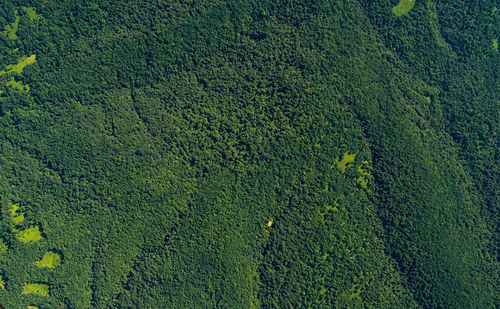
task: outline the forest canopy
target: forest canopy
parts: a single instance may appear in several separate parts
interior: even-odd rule
[[[21,308],[500,308],[498,281],[500,178],[500,92],[498,40],[500,35],[499,1],[413,0],[284,1],[202,0],[84,0],[0,0],[0,307]]]

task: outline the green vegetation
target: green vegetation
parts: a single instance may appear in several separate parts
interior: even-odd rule
[[[30,90],[30,86],[29,85],[25,85],[21,82],[20,81],[16,81],[14,77],[10,77],[12,78],[5,84],[8,86],[18,89],[19,91],[23,91],[26,92]]]
[[[3,33],[4,36],[11,40],[15,40],[19,38],[17,34],[21,18],[18,13],[18,10],[15,10],[15,20],[10,24],[5,25],[5,27]],[[29,7],[21,7],[21,8],[27,15],[30,19],[35,21],[39,19],[40,17],[36,12],[35,8]]]
[[[49,289],[48,285],[44,284],[41,284],[35,283],[33,284],[25,284],[23,288],[23,290],[21,294],[36,294],[42,296],[48,296],[49,290]]]
[[[3,280],[2,275],[0,275],[0,287],[1,289],[5,289],[5,282]]]
[[[21,74],[23,70],[26,66],[30,65],[36,62],[36,55],[32,54],[34,55],[32,55],[28,57],[23,57],[19,59],[17,64],[13,65],[8,65],[5,70],[0,71],[0,76],[4,75],[5,74],[14,73]]]
[[[19,231],[17,235],[17,237],[21,242],[26,243],[31,243],[36,242],[42,239],[43,238],[40,231],[38,226],[33,226],[35,227],[28,228],[24,230]]]
[[[0,70],[0,76],[13,73],[21,74],[25,67],[32,64],[36,62],[36,56],[34,54],[28,57],[23,57],[19,59],[17,64],[12,65],[8,65],[5,70]],[[28,92],[30,89],[30,85],[24,85],[21,81],[17,81],[12,75],[9,80],[4,85],[9,86],[24,92]],[[0,90],[1,95],[4,91]]]
[[[367,189],[368,181],[367,177],[371,174],[367,171],[367,170],[363,165],[367,165],[368,163],[369,162],[365,161],[362,163],[364,164],[359,166],[358,166],[357,170],[360,175],[357,179],[357,181],[363,188]]]
[[[0,254],[4,253],[8,250],[8,246],[6,245],[2,239],[0,239]]]
[[[414,7],[416,0],[400,0],[398,4],[392,8],[392,10],[393,14],[399,17],[403,15],[406,15]]]
[[[30,7],[26,7],[22,6],[21,9],[26,12],[26,13],[30,19],[35,21],[40,19],[40,15],[37,14],[35,8]]]
[[[498,39],[494,39],[493,42],[493,46],[495,51],[498,52],[499,48],[498,50]]]
[[[15,225],[19,225],[23,220],[24,222],[24,213],[17,212],[19,211],[19,203],[16,204],[12,205],[10,209],[12,221]]]
[[[352,300],[355,299],[361,300],[359,296],[363,291],[362,286],[361,288],[359,284],[354,284],[351,288],[343,292],[340,296],[339,303],[339,307],[343,307],[350,303],[352,303]]]
[[[5,1],[0,6],[0,28],[13,26],[19,13],[15,41],[0,37],[0,202],[0,272],[6,288],[0,290],[0,306],[7,308],[171,308],[500,308],[499,248],[500,178],[498,135],[500,117],[499,54],[491,45],[499,36],[499,20],[494,1],[423,0],[414,5],[404,0],[391,11],[398,1],[282,1],[198,0],[116,1],[46,0],[29,2]],[[24,9],[20,5],[32,5],[37,11]]]
[[[42,267],[53,268],[61,263],[61,259],[60,254],[49,251],[44,256],[40,261],[35,262],[36,267]]]
[[[345,173],[346,169],[350,167],[354,161],[356,157],[356,154],[348,154],[348,152],[345,152],[341,160],[337,159],[335,159],[335,166],[340,169],[342,173]]]
[[[16,9],[15,14],[15,21],[10,24],[6,25],[3,33],[4,36],[8,36],[6,37],[11,40],[15,40],[18,39],[17,32],[19,27],[20,17],[18,14],[18,12]]]

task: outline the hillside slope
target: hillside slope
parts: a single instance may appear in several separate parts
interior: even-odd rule
[[[442,1],[418,0],[411,5],[394,1],[142,1],[3,1],[0,10],[0,72],[0,303],[6,308],[226,308],[492,308],[498,304],[499,122],[499,5],[493,1]]]

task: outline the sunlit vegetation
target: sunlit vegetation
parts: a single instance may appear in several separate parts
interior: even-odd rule
[[[13,23],[6,25],[3,33],[8,39],[13,40],[17,39],[18,38],[17,33],[19,25],[20,19],[20,15],[19,17],[18,12],[16,9],[15,14],[15,20]]]
[[[30,90],[30,86],[29,85],[25,85],[20,81],[15,80],[14,76],[13,78],[12,76],[11,78],[6,84],[6,85],[14,88],[20,90],[18,91],[22,91],[26,92]]]
[[[24,213],[20,212],[19,209],[19,203],[18,203],[11,206],[10,210],[12,221],[15,225],[19,225],[23,220],[24,222]]]
[[[410,10],[414,7],[416,0],[400,0],[398,4],[394,7],[393,7],[392,11],[394,14],[395,15],[399,17],[403,15],[408,14]]]
[[[0,70],[0,76],[13,73],[17,74],[21,74],[25,67],[32,64],[36,62],[36,55],[33,55],[20,58],[17,64],[12,64],[7,66],[5,70]],[[5,85],[16,89],[20,91],[27,92],[31,89],[29,85],[25,85],[20,81],[16,80],[14,76],[11,76],[9,80],[5,84]],[[0,95],[5,91],[0,90]]]
[[[35,8],[31,7],[26,7],[22,6],[21,9],[26,12],[26,13],[30,19],[35,21],[39,19],[40,19],[40,15],[37,14]]]
[[[357,179],[357,181],[361,186],[362,187],[366,189],[368,184],[368,178],[370,174],[367,169],[368,162],[366,161],[364,161],[362,165],[358,166],[357,170],[360,175]]]
[[[348,152],[345,152],[341,160],[337,159],[335,161],[335,166],[339,169],[340,169],[342,173],[345,173],[346,169],[350,167],[354,161],[356,157],[356,154],[348,154]]]
[[[34,55],[32,55],[28,57],[23,57],[19,59],[17,64],[8,65],[5,70],[0,71],[0,76],[5,74],[14,73],[21,74],[23,70],[26,66],[30,65],[36,62],[36,55],[32,54]]]
[[[48,285],[44,284],[35,283],[31,283],[29,284],[25,284],[24,286],[21,294],[34,294],[42,296],[48,296],[49,290],[49,289]]]
[[[49,251],[44,256],[40,261],[35,262],[36,267],[42,267],[53,268],[61,263],[61,256],[57,253]]]
[[[21,242],[26,243],[33,243],[38,241],[42,239],[43,238],[40,231],[38,226],[34,226],[20,231],[17,233],[17,237]]]
[[[357,303],[362,303],[360,297],[360,296],[364,289],[358,284],[354,284],[352,287],[342,293],[339,299],[338,303],[339,307],[343,307],[347,305],[348,304],[352,304],[353,300],[357,300]]]
[[[5,25],[5,27],[3,33],[4,36],[11,40],[15,40],[18,39],[17,30],[18,32],[19,24],[21,18],[19,14],[18,10],[15,10],[15,21],[10,24]],[[35,21],[39,19],[40,17],[41,16],[37,15],[35,9],[31,7],[21,7],[22,10],[25,11],[27,15],[30,19]]]
[[[2,239],[0,239],[0,254],[4,253],[8,250],[8,246],[6,245]]]

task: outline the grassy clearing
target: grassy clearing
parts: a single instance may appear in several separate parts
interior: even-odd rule
[[[28,57],[25,56],[20,59],[19,59],[17,64],[13,65],[8,65],[7,68],[8,71],[4,71],[0,71],[0,76],[4,72],[3,74],[12,73],[14,73],[21,74],[23,70],[26,66],[30,65],[36,62],[36,54],[34,54]]]
[[[12,205],[10,210],[11,214],[11,217],[12,221],[15,225],[19,225],[24,219],[24,213],[20,213],[18,212],[19,208],[19,203]],[[9,85],[10,82],[6,83]]]
[[[395,15],[399,17],[406,14],[414,7],[415,3],[416,0],[400,0],[400,2],[394,7],[393,7],[392,11]]]
[[[30,86],[29,85],[25,85],[20,81],[16,81],[13,76],[6,84],[6,85],[17,89],[21,91],[25,91],[26,92],[30,90]]]
[[[5,70],[1,70],[0,72],[0,76],[7,74],[14,73],[21,74],[25,67],[32,64],[36,62],[36,55],[34,54],[28,57],[23,57],[19,59],[17,64],[9,65],[7,66]],[[25,85],[21,82],[20,81],[16,81],[14,77],[10,77],[12,78],[5,84],[8,86],[16,88],[20,90],[21,91],[29,91],[30,89],[29,85]],[[0,94],[4,92],[0,90]]]
[[[35,8],[29,7],[24,7],[24,6],[20,8],[27,14],[30,19],[30,20],[35,21],[39,19],[40,19],[40,15],[37,14]]]
[[[38,226],[35,226],[19,232],[18,231],[17,238],[24,243],[31,243],[36,242],[42,239],[43,238],[40,231]]]
[[[356,157],[356,154],[348,154],[348,152],[347,152],[345,153],[344,154],[342,160],[336,159],[335,162],[334,166],[335,166],[340,169],[342,173],[345,173],[346,169],[350,167],[354,161]]]
[[[34,54],[28,57],[23,57],[19,60],[17,64],[13,65],[8,65],[5,70],[1,70],[0,72],[0,76],[7,74],[14,73],[21,74],[24,68],[27,66],[36,62],[36,55]]]
[[[49,291],[48,286],[49,285],[43,284],[25,284],[23,288],[23,290],[21,294],[37,294],[41,296],[48,296]]]
[[[49,251],[44,256],[40,261],[35,262],[35,265],[41,268],[42,267],[53,268],[61,263],[61,257],[59,254]]]
[[[6,25],[4,30],[3,33],[8,39],[13,40],[18,39],[17,32],[19,26],[20,16],[18,15],[18,11],[16,10],[15,12],[16,16],[15,20],[12,24],[8,25]]]

